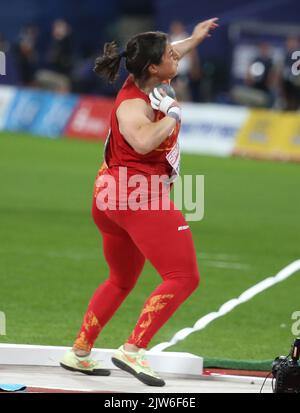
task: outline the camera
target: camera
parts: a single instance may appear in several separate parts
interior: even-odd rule
[[[272,373],[275,380],[275,385],[273,388],[273,393],[300,393],[300,365],[298,361],[300,356],[300,338],[297,338],[292,345],[291,351],[287,357],[285,356],[276,357],[272,364]]]

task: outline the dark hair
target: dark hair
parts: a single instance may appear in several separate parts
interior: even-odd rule
[[[100,76],[108,79],[111,84],[117,79],[122,56],[126,58],[125,66],[129,73],[133,74],[136,79],[146,79],[149,75],[147,70],[150,64],[160,64],[167,44],[167,35],[162,32],[146,32],[136,35],[127,42],[124,52],[119,53],[116,42],[105,43],[104,48],[103,55],[98,57],[95,62],[94,71],[96,73]]]

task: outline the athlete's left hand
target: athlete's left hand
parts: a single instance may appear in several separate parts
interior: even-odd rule
[[[219,26],[217,22],[219,18],[212,18],[205,21],[198,23],[195,27],[192,34],[192,37],[200,43],[202,41],[207,37],[211,37],[210,31],[213,30]]]
[[[151,106],[153,109],[158,110],[162,112],[166,115],[172,117],[178,121],[180,121],[181,117],[181,109],[177,101],[166,94],[165,91],[156,87],[153,90],[149,95]]]

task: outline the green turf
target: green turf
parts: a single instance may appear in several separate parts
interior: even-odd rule
[[[71,345],[91,295],[96,288],[107,276],[107,268],[101,253],[101,241],[90,215],[91,194],[95,175],[102,156],[102,144],[63,139],[52,140],[10,133],[0,133],[0,311],[5,311],[7,336],[0,336],[0,342],[58,345]],[[182,174],[205,174],[205,217],[201,222],[191,222],[202,279],[200,287],[157,334],[150,345],[169,340],[179,329],[192,326],[201,316],[216,310],[225,302],[238,296],[245,290],[267,277],[276,274],[279,270],[300,257],[300,218],[299,165],[238,159],[226,159],[202,156],[183,155]],[[287,280],[267,290],[173,347],[169,351],[187,351],[213,359],[269,360],[280,354],[286,354],[293,339],[291,314],[300,309],[299,297],[300,271]],[[131,332],[144,301],[158,283],[160,278],[148,263],[135,289],[103,331],[96,345],[103,348],[118,347]]]

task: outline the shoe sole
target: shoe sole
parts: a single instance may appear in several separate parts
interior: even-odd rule
[[[112,357],[112,361],[115,366],[128,373],[131,374],[144,384],[145,384],[149,386],[163,387],[166,383],[161,379],[157,379],[151,376],[147,375],[143,373],[138,373],[124,362],[116,358]]]
[[[102,369],[96,369],[91,371],[74,368],[66,365],[62,363],[60,363],[60,366],[67,370],[75,372],[79,372],[87,375],[94,376],[108,376],[112,373],[111,372],[110,370]]]

